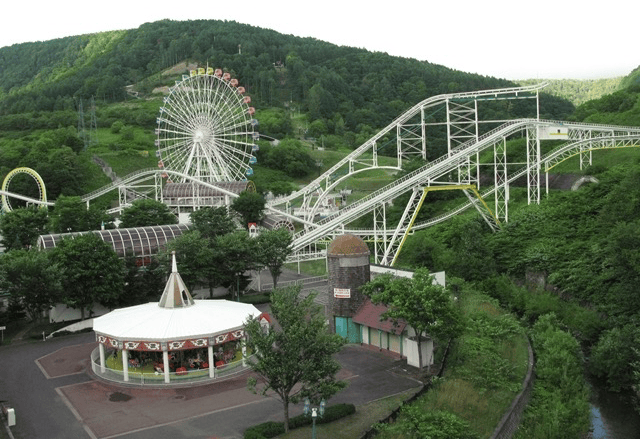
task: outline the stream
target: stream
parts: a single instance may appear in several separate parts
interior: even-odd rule
[[[591,439],[629,439],[640,438],[640,416],[627,401],[624,395],[608,391],[595,382],[590,382],[592,394],[591,401],[592,434]]]

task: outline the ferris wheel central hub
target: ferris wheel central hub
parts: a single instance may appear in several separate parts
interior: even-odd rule
[[[202,143],[204,139],[205,134],[204,133],[202,130],[197,130],[194,135],[193,138],[194,142],[197,143]]]

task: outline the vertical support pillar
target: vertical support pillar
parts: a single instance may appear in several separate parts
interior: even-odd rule
[[[162,343],[163,357],[164,375],[164,379],[165,383],[169,383],[170,381],[170,371],[169,364],[168,347],[166,343]]]
[[[209,338],[208,347],[208,355],[209,373],[209,377],[211,378],[215,378],[215,368],[213,350],[213,338]]]
[[[427,160],[426,149],[426,131],[425,114],[424,107],[421,107],[421,140],[422,144],[421,145],[422,159],[426,161]]]
[[[100,364],[100,369],[101,373],[105,373],[106,368],[105,359],[105,348],[103,343],[99,343]]]
[[[548,198],[549,190],[549,175],[548,171],[545,170],[545,181],[546,191],[546,195]]]
[[[529,127],[526,129],[527,147],[527,178],[528,204],[540,204],[540,155],[541,157],[540,150],[539,127],[537,125],[534,127]]]
[[[402,144],[401,129],[401,125],[398,123],[396,126],[397,151],[397,167],[402,170]]]
[[[247,366],[246,353],[246,340],[244,337],[241,342],[242,356],[242,363],[243,367],[245,367]]]
[[[508,201],[509,195],[508,190],[507,169],[506,138],[504,138],[494,144],[494,167],[495,201],[495,215],[498,222],[508,222]]]
[[[386,264],[387,262],[383,260],[387,245],[386,224],[386,213],[385,204],[383,203],[373,208],[373,218],[374,222],[373,226],[374,244],[374,262],[377,264]]]
[[[452,133],[451,126],[450,105],[449,99],[447,97],[446,102],[446,116],[447,138],[447,153],[449,157],[451,152],[452,147],[451,142]]]
[[[123,348],[122,350],[122,354],[123,374],[123,378],[125,382],[129,382],[128,365],[128,350]]]

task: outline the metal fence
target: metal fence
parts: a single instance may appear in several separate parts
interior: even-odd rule
[[[304,289],[304,286],[315,283],[319,283],[327,281],[329,275],[323,275],[319,276],[288,281],[279,282],[277,285],[279,287],[283,287],[301,285]],[[273,283],[266,283],[261,286],[260,291],[269,291],[273,289]]]
[[[188,370],[186,372],[169,372],[170,378],[169,383],[165,383],[165,373],[155,372],[150,373],[137,371],[133,368],[128,369],[128,381],[124,381],[124,371],[105,367],[103,372],[99,360],[99,348],[96,348],[91,354],[91,363],[92,371],[99,377],[109,381],[142,385],[159,386],[184,385],[199,382],[213,382],[222,378],[227,378],[249,370],[249,365],[253,360],[253,355],[247,357],[243,360],[229,363],[219,367],[214,367],[214,378],[209,377],[209,369]]]

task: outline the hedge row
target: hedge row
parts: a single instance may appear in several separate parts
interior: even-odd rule
[[[264,423],[256,425],[247,429],[244,433],[244,439],[265,439],[272,438],[285,433],[284,422],[269,421]],[[356,409],[354,404],[336,404],[326,408],[324,416],[316,419],[317,424],[329,423],[355,413]],[[310,416],[302,414],[289,419],[289,428],[294,429],[313,424]]]

